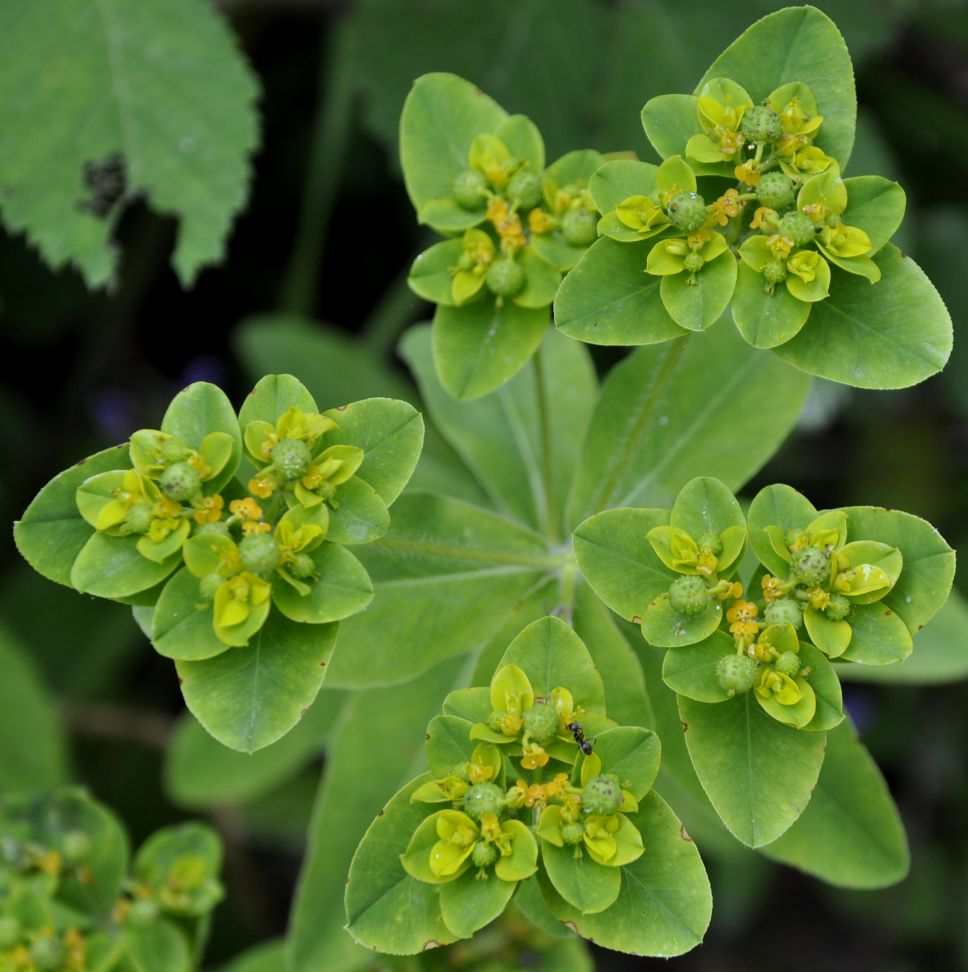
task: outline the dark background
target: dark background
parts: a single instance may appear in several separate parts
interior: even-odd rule
[[[637,116],[653,94],[690,89],[714,56],[755,18],[783,4],[564,0],[385,0],[238,0],[220,4],[262,84],[262,137],[248,206],[235,225],[224,264],[204,271],[193,289],[184,293],[168,263],[175,227],[134,200],[118,228],[123,260],[114,292],[89,294],[73,271],[50,273],[21,239],[0,235],[0,339],[7,378],[0,392],[0,505],[7,522],[17,517],[43,482],[75,460],[158,421],[171,396],[191,379],[215,380],[239,403],[253,379],[238,353],[242,323],[255,315],[293,315],[331,324],[404,373],[392,356],[397,336],[428,309],[407,292],[402,275],[427,238],[416,223],[396,165],[396,120],[411,79],[428,70],[454,70],[480,85],[508,109],[529,114],[545,134],[549,161],[571,148],[631,149],[652,158]],[[783,479],[804,490],[818,507],[868,502],[906,510],[930,519],[957,549],[968,535],[968,346],[958,340],[968,314],[968,8],[961,0],[819,3],[838,22],[855,57],[860,108],[858,142],[847,175],[877,172],[899,179],[910,203],[898,244],[923,265],[947,301],[955,322],[956,350],[944,374],[906,392],[873,394],[819,383],[801,427],[752,486]],[[675,964],[681,969],[871,969],[898,972],[968,968],[968,689],[964,686],[915,688],[847,685],[847,704],[897,799],[911,839],[913,864],[908,880],[884,892],[840,892],[749,854],[729,865],[710,859],[716,909],[707,944]],[[165,735],[182,707],[171,665],[149,651],[126,611],[53,586],[28,570],[7,543],[3,551],[0,611],[30,647],[72,730],[75,775],[121,814],[136,840],[184,813],[169,803],[161,784]],[[214,819],[228,841],[228,901],[219,910],[210,955],[213,963],[260,939],[283,932],[319,766],[261,806],[218,809]],[[600,952],[595,958],[601,970],[646,966],[648,962]]]

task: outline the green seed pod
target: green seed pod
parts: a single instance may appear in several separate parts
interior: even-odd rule
[[[18,920],[14,917],[10,915],[0,915],[0,949],[11,949],[19,942],[21,931],[21,926]]]
[[[792,180],[780,170],[763,173],[755,188],[757,196],[760,204],[779,212],[789,207],[794,202],[794,188]]]
[[[202,577],[199,583],[199,588],[200,596],[206,600],[212,600],[220,586],[225,582],[225,578],[220,574],[213,572]]]
[[[791,575],[796,582],[810,588],[821,585],[829,576],[830,568],[830,556],[820,548],[813,546],[807,546],[801,548],[792,554]]]
[[[746,109],[740,124],[740,130],[747,141],[758,142],[773,142],[780,138],[783,133],[782,123],[780,117],[776,111],[764,104]]]
[[[788,624],[798,628],[802,625],[802,608],[794,599],[785,597],[772,603],[767,604],[764,613],[764,618],[767,624]]]
[[[492,710],[489,715],[487,721],[487,725],[492,731],[501,732],[501,728],[503,720],[503,714],[497,710]]]
[[[557,712],[554,706],[544,702],[536,702],[523,715],[523,725],[526,733],[541,746],[547,746],[557,735],[559,727],[559,721]]]
[[[809,216],[796,211],[788,213],[781,218],[779,224],[779,233],[793,240],[797,247],[805,247],[815,240],[816,232],[814,225]]]
[[[788,677],[793,678],[797,675],[800,669],[800,661],[796,652],[790,651],[782,653],[775,662],[774,667],[777,672]]]
[[[746,655],[738,654],[733,654],[722,657],[717,665],[717,674],[720,685],[729,695],[742,694],[748,692],[753,686],[756,680],[758,672],[758,665],[753,659]]]
[[[513,259],[504,257],[494,261],[487,270],[485,281],[489,289],[498,297],[511,298],[521,292],[525,285],[525,273]]]
[[[160,448],[160,454],[163,462],[168,465],[184,461],[188,458],[191,453],[191,449],[178,437],[172,437],[164,442]]]
[[[453,194],[455,199],[460,207],[467,210],[477,209],[484,205],[487,197],[487,184],[484,175],[476,170],[468,169],[459,174],[455,179],[453,185]]]
[[[683,191],[673,196],[668,205],[666,211],[669,218],[675,227],[686,232],[693,232],[701,228],[705,224],[707,216],[706,206],[702,196],[695,192]]]
[[[684,256],[684,269],[693,274],[701,270],[706,261],[700,254],[694,251],[691,251]]]
[[[774,260],[768,262],[764,267],[763,272],[765,279],[770,285],[774,285],[785,280],[787,276],[787,270],[785,264],[781,261]]]
[[[245,570],[258,574],[266,574],[278,566],[280,557],[279,549],[271,534],[262,533],[245,536],[239,543],[239,553],[241,564]]]
[[[570,845],[576,845],[581,842],[584,830],[583,826],[580,822],[575,821],[571,822],[566,822],[562,824],[561,829],[562,837],[565,844]]]
[[[60,939],[48,936],[44,936],[36,939],[30,947],[30,957],[39,972],[56,972],[63,964],[66,958],[66,949]]]
[[[718,556],[722,553],[723,547],[719,533],[711,532],[706,532],[701,535],[698,542],[700,548],[708,549],[714,556]]]
[[[621,786],[617,777],[611,774],[601,774],[590,778],[582,790],[582,809],[588,813],[609,816],[617,812],[622,804],[623,798]]]
[[[462,803],[462,810],[475,821],[479,821],[488,813],[499,814],[504,806],[505,793],[496,785],[489,782],[472,785],[465,794]]]
[[[170,466],[163,471],[159,479],[158,484],[163,493],[170,499],[177,502],[188,500],[198,492],[201,486],[201,479],[197,471],[185,462],[179,462]]]
[[[217,521],[204,524],[195,528],[195,535],[215,535],[229,537],[230,533],[229,525],[224,521]]]
[[[124,520],[125,527],[131,532],[137,534],[143,534],[147,532],[150,526],[152,515],[151,509],[147,504],[141,503],[136,503],[126,512]]]
[[[298,579],[306,579],[312,576],[315,572],[315,563],[310,555],[306,553],[298,553],[289,568],[291,574]]]
[[[542,180],[539,176],[529,170],[520,170],[509,182],[506,190],[508,199],[522,209],[529,209],[537,205],[541,201],[543,194]]]
[[[84,831],[76,829],[67,832],[63,837],[61,847],[64,858],[71,864],[77,864],[85,860],[91,852],[93,844],[91,837]]]
[[[570,209],[563,215],[561,227],[564,238],[567,243],[574,246],[589,246],[597,239],[597,229],[598,217],[596,213],[584,208]]]
[[[686,575],[676,579],[670,586],[669,591],[670,605],[676,613],[686,617],[695,617],[703,613],[710,603],[710,595],[708,586],[702,578],[694,575]]]
[[[129,919],[133,925],[142,926],[151,924],[158,919],[160,912],[158,904],[152,899],[145,898],[137,900],[133,902],[129,911]]]
[[[475,844],[472,853],[472,862],[477,868],[487,867],[495,863],[500,854],[498,848],[492,843],[480,841]]]
[[[824,616],[832,621],[841,621],[846,619],[849,615],[851,611],[851,605],[849,600],[845,596],[838,594],[832,594],[829,603],[823,611]]]
[[[274,446],[271,453],[272,463],[285,481],[292,481],[305,475],[309,469],[312,461],[312,454],[308,446],[300,440],[285,437]]]

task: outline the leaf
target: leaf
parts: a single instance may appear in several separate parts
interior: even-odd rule
[[[0,671],[4,672],[0,684],[0,737],[11,742],[0,750],[0,794],[49,790],[67,777],[66,741],[53,700],[32,662],[28,660],[27,645],[21,643],[14,633],[4,626],[0,626]]]
[[[804,813],[782,837],[761,849],[766,856],[798,868],[836,886],[860,889],[887,887],[903,879],[909,871],[909,853],[903,825],[881,773],[849,722],[828,734],[827,754],[813,795]]]
[[[21,97],[6,100],[0,114],[0,182],[7,188],[0,205],[5,224],[14,232],[24,232],[53,268],[75,263],[91,288],[104,286],[114,277],[117,255],[111,241],[125,203],[143,194],[154,212],[180,218],[172,262],[183,286],[191,285],[200,267],[220,261],[233,216],[246,202],[251,154],[258,142],[257,84],[220,16],[201,0],[149,0],[133,5],[116,0],[54,0],[42,10],[28,0],[15,0],[6,8],[0,35],[0,56],[6,89],[21,91]],[[109,204],[121,169],[123,198],[104,215],[98,215],[98,208]]]
[[[341,710],[343,695],[337,692],[323,691],[291,731],[274,744],[255,753],[245,754],[227,748],[216,741],[187,713],[178,720],[167,751],[164,769],[165,789],[171,799],[180,806],[197,810],[224,804],[244,804],[258,799],[292,778],[318,755]]]
[[[659,770],[661,755],[661,748],[658,736],[653,732],[640,726],[618,726],[608,728],[597,734],[594,741],[594,752],[601,759],[603,772],[617,776],[624,788],[629,790],[636,800],[642,800],[652,787]]]
[[[247,949],[227,964],[219,967],[219,972],[276,972],[280,969],[285,967],[286,943],[285,939],[275,939]]]
[[[909,387],[940,371],[948,360],[952,344],[951,321],[942,299],[918,265],[889,243],[874,258],[882,273],[881,281],[872,285],[860,276],[836,273],[829,297],[814,305],[807,326],[795,337],[774,352],[803,371],[860,388],[887,389]]]
[[[692,95],[676,93],[659,95],[649,100],[641,110],[641,122],[649,141],[662,158],[684,154],[689,139],[701,130],[697,112],[696,98]],[[721,175],[728,171],[721,163],[704,164],[688,158],[688,165],[698,174]]]
[[[468,154],[474,138],[481,133],[494,133],[507,116],[503,109],[471,83],[455,75],[443,73],[431,73],[417,78],[406,99],[400,119],[400,155],[407,192],[418,214],[428,202],[451,197],[454,178],[469,167]],[[463,220],[448,225],[446,229],[455,230],[472,226],[483,217],[483,208],[475,220],[474,214],[466,213]]]
[[[359,551],[372,579],[376,596],[367,612],[342,623],[337,652],[329,678],[333,687],[360,687],[406,680],[442,658],[483,645],[515,609],[516,602],[559,565],[539,536],[505,518],[467,503],[427,493],[412,492],[401,498],[394,508],[391,526],[385,537]]]
[[[804,6],[780,10],[756,22],[738,38],[714,61],[696,87],[697,93],[708,80],[723,77],[730,78],[745,88],[756,104],[784,83],[798,81],[808,85],[815,97],[823,122],[815,143],[845,167],[850,156],[854,138],[857,104],[851,60],[844,40],[836,26],[827,15],[814,7]]]
[[[525,308],[507,300],[499,307],[492,296],[486,296],[473,303],[457,307],[438,306],[433,320],[433,349],[438,374],[445,389],[457,399],[472,399],[492,392],[516,374],[532,356],[540,343],[549,322],[548,308]]]
[[[656,180],[658,167],[650,163],[629,159],[611,159],[600,166],[589,181],[588,189],[597,208],[604,214],[612,211],[627,198],[634,195],[649,195],[656,190]]]
[[[592,513],[615,507],[668,505],[685,482],[697,475],[717,477],[734,493],[772,455],[798,419],[810,382],[776,361],[749,348],[730,328],[721,326],[701,336],[662,347],[639,350],[612,369],[603,386],[599,401],[585,436],[568,506],[569,521],[574,525]]]
[[[795,298],[783,283],[777,284],[772,294],[765,292],[765,277],[740,260],[736,285],[730,308],[733,320],[741,335],[752,347],[762,349],[773,349],[788,342],[799,333],[807,322],[813,305]]]
[[[336,544],[351,545],[369,543],[384,535],[389,525],[390,515],[385,504],[375,490],[357,475],[339,487],[336,499],[338,505],[328,511],[329,523],[326,535],[327,540]]]
[[[441,696],[464,678],[462,660],[448,659],[406,685],[358,693],[351,697],[330,741],[327,759],[308,834],[309,847],[303,865],[293,911],[288,950],[290,972],[313,972],[324,967],[329,972],[349,972],[367,964],[373,955],[354,943],[344,927],[346,916],[343,903],[347,872],[357,844],[394,789],[423,766],[424,727],[439,708]],[[380,773],[360,772],[376,751],[380,753]],[[382,867],[398,861],[394,853],[392,860],[381,862],[377,854],[372,861]]]
[[[152,613],[150,635],[153,646],[158,653],[167,658],[195,661],[213,657],[229,649],[228,645],[219,639],[214,631],[211,602],[206,603],[200,592],[198,578],[191,574],[185,567],[175,573],[164,586]]]
[[[848,208],[844,215],[845,222],[866,232],[871,241],[872,253],[878,252],[893,236],[900,226],[905,213],[906,199],[904,191],[899,184],[882,177],[869,175],[844,179],[844,185],[848,194]]]
[[[307,412],[315,412],[317,408],[316,402],[302,383],[288,373],[287,374],[267,375],[259,380],[244,401],[239,413],[239,423],[243,436],[248,425],[254,421],[263,421],[275,426],[276,422],[288,408],[295,407]]]
[[[638,624],[649,605],[656,597],[667,590],[674,578],[658,557],[646,536],[651,528],[668,523],[668,513],[663,510],[644,510],[619,509],[605,511],[584,521],[576,528],[573,539],[575,555],[588,584],[606,605],[625,619]]]
[[[364,450],[364,459],[357,474],[379,494],[388,507],[392,504],[408,482],[417,464],[424,438],[424,424],[420,413],[408,402],[385,398],[370,398],[329,410],[326,414],[337,423],[338,428],[329,434],[327,440],[358,447]]]
[[[587,915],[603,911],[615,902],[619,895],[622,883],[622,868],[606,866],[594,861],[587,852],[577,857],[575,848],[567,845],[559,847],[546,840],[541,840],[541,858],[547,878],[566,905],[575,909],[578,914]]]
[[[421,298],[434,304],[455,304],[452,273],[464,251],[463,240],[455,239],[436,243],[418,255],[412,264],[407,280],[410,289]]]
[[[467,938],[499,916],[505,909],[517,885],[513,882],[501,880],[492,874],[485,880],[479,880],[472,868],[456,880],[441,886],[439,895],[442,918],[449,931],[462,938]]]
[[[678,325],[692,331],[702,331],[713,325],[725,312],[730,303],[737,282],[737,260],[729,249],[707,263],[697,275],[694,282],[690,282],[688,274],[684,272],[662,277],[660,285],[660,297],[665,308]]]
[[[902,661],[888,666],[848,665],[837,666],[837,671],[840,677],[849,681],[924,685],[939,684],[960,680],[968,676],[968,606],[962,596],[953,591],[948,601],[916,637],[912,654]]]
[[[116,599],[130,597],[154,587],[171,574],[181,562],[182,558],[180,547],[160,564],[147,559],[137,551],[137,537],[114,537],[93,531],[75,559],[71,571],[71,584],[80,592],[96,596]]]
[[[705,640],[689,645],[673,648],[665,652],[662,668],[662,679],[668,687],[678,694],[698,702],[712,704],[725,701],[730,697],[719,681],[718,666],[722,658],[736,653],[735,641],[723,631],[717,631]]]
[[[584,915],[560,899],[551,898],[549,905],[558,918],[601,947],[638,955],[669,957],[682,954],[701,942],[711,918],[712,900],[708,879],[694,843],[662,798],[653,791],[641,801],[639,813],[628,817],[644,837],[645,853],[632,863],[622,867],[622,890],[614,904],[598,914]]]
[[[554,305],[554,321],[559,330],[570,337],[597,345],[647,345],[665,342],[683,336],[683,331],[670,316],[659,296],[660,278],[645,273],[647,253],[654,244],[651,240],[638,243],[622,243],[602,237],[588,249],[560,286]]]
[[[807,805],[819,774],[824,755],[826,733],[801,731],[779,723],[763,711],[749,692],[726,702],[707,704],[680,697],[678,702],[689,753],[698,776],[717,813],[734,836],[747,846],[758,847],[772,842],[791,826]]]
[[[446,928],[441,917],[436,886],[421,882],[407,874],[398,858],[406,850],[414,831],[427,815],[427,807],[421,803],[410,804],[410,794],[432,777],[424,773],[399,791],[369,827],[353,858],[346,885],[346,928],[356,942],[389,955],[414,954],[455,940],[455,935]]]
[[[200,661],[178,661],[176,665],[186,705],[210,735],[230,748],[250,753],[269,745],[290,731],[314,700],[320,688],[336,636],[336,625],[297,624],[274,612],[246,647],[233,648],[218,657]]]
[[[692,644],[708,638],[719,626],[722,620],[723,608],[722,604],[717,598],[710,598],[706,607],[700,614],[690,617],[683,616],[671,606],[668,592],[657,596],[646,609],[642,617],[642,633],[645,639],[654,646],[664,648],[676,648]]]
[[[823,653],[808,642],[801,642],[799,652],[801,669],[811,669],[807,681],[815,695],[816,707],[815,715],[803,729],[809,731],[821,731],[832,730],[843,722],[844,716],[841,686],[835,669]]]
[[[885,665],[900,661],[910,655],[913,645],[911,635],[902,618],[882,601],[873,604],[854,606],[850,616],[851,640],[840,657],[844,660],[869,665]]]
[[[311,581],[310,592],[303,596],[293,587],[279,578],[273,579],[272,590],[273,605],[287,618],[293,621],[316,625],[342,620],[365,609],[373,598],[373,589],[369,577],[357,558],[348,550],[336,543],[325,542],[310,553],[317,577]]]
[[[784,534],[789,530],[803,530],[817,517],[817,510],[802,494],[786,484],[775,484],[763,488],[754,498],[748,510],[749,539],[751,547],[759,560],[772,575],[784,578],[789,573],[790,565],[773,549],[766,531],[766,527],[777,526]]]
[[[151,925],[141,926],[128,925],[124,927],[121,937],[128,968],[135,972],[184,972],[191,968],[191,960],[187,941],[183,934],[170,923],[162,921]]]
[[[75,498],[78,487],[89,477],[115,469],[131,468],[127,444],[122,444],[96,453],[54,477],[34,498],[19,521],[14,523],[14,538],[19,552],[36,571],[48,579],[71,588],[71,565],[94,531],[81,516]]]
[[[400,349],[415,374],[433,421],[480,481],[499,510],[548,533],[558,529],[558,523],[550,523],[552,499],[560,506],[573,476],[580,443],[579,435],[592,411],[596,392],[596,379],[590,356],[582,345],[548,329],[540,350],[546,401],[540,403],[536,368],[525,369],[491,395],[465,402],[455,400],[441,387],[432,363],[429,327],[416,327],[407,332]],[[554,475],[551,497],[544,476],[540,421],[542,406],[548,416],[551,458]],[[493,461],[499,453],[501,462]]]

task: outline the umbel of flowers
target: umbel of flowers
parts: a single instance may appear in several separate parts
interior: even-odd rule
[[[430,771],[403,789],[373,825],[356,853],[347,888],[348,929],[364,944],[385,948],[387,931],[366,923],[365,912],[371,859],[391,836],[399,847],[401,872],[414,882],[412,893],[439,915],[439,922],[455,937],[467,937],[502,912],[522,881],[537,875],[548,906],[561,920],[592,915],[605,914],[625,892],[636,895],[639,877],[626,889],[622,876],[629,867],[647,869],[653,840],[660,856],[671,839],[674,817],[657,827],[645,811],[661,803],[650,790],[659,766],[659,741],[649,730],[618,726],[605,717],[603,684],[584,644],[562,620],[547,617],[529,626],[510,644],[488,687],[453,691],[428,729],[425,749]],[[690,854],[680,879],[687,883],[702,864]]]

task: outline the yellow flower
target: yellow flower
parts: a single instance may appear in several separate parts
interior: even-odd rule
[[[777,211],[770,208],[761,206],[754,211],[754,215],[750,225],[751,229],[760,229],[767,233],[775,233],[778,227],[780,217]]]
[[[767,245],[776,260],[785,260],[794,248],[794,241],[791,237],[778,233],[770,236],[767,240]]]
[[[774,602],[785,596],[779,580],[771,575],[767,574],[761,580],[761,586],[764,599],[769,603]]]
[[[501,240],[502,250],[516,251],[522,249],[527,243],[519,215],[511,212],[507,202],[499,197],[495,197],[490,203],[487,210],[487,218],[492,224]]]
[[[541,746],[533,742],[528,742],[523,747],[521,764],[524,769],[529,770],[534,770],[545,766],[549,760],[549,755]]]
[[[749,186],[753,187],[757,185],[761,176],[758,166],[752,159],[734,168],[734,175],[737,180]]]
[[[730,623],[729,630],[735,636],[744,639],[755,636],[759,630],[759,626],[755,619],[758,615],[758,608],[754,602],[741,600],[735,602],[726,612],[727,619]]]
[[[220,518],[224,503],[223,497],[219,494],[208,497],[203,497],[198,499],[193,502],[195,508],[194,517],[195,521],[200,525],[217,522]]]
[[[279,483],[275,476],[271,473],[262,472],[249,480],[248,485],[249,492],[261,499],[269,499],[278,487]]]
[[[739,197],[739,193],[735,188],[731,188],[711,204],[710,222],[720,226],[726,226],[731,218],[737,217],[741,212],[745,204]]]
[[[528,225],[531,232],[537,234],[544,234],[550,232],[555,228],[556,222],[547,212],[540,208],[533,208],[528,215]]]
[[[822,610],[828,606],[830,601],[830,593],[818,587],[808,589],[807,593],[809,602],[812,607],[817,610]]]

